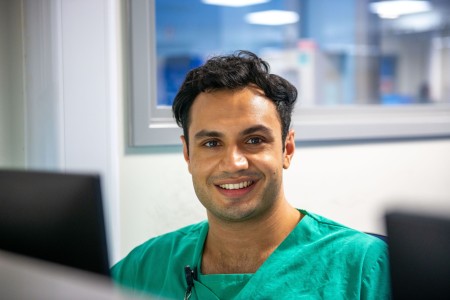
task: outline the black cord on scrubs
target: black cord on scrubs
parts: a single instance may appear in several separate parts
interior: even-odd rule
[[[190,297],[192,293],[192,289],[194,286],[194,278],[195,280],[197,276],[195,266],[193,269],[188,265],[184,267],[185,277],[187,284],[187,288],[185,293],[184,300],[188,300]]]

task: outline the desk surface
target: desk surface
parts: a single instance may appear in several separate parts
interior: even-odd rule
[[[144,299],[131,296],[113,286],[109,279],[95,274],[77,270],[25,257],[20,256],[6,252],[0,250],[0,290],[2,299],[43,299],[47,300],[60,299],[92,299],[133,300]]]

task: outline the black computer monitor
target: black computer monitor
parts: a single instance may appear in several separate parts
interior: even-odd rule
[[[106,238],[100,179],[99,175],[76,174],[36,171],[10,170],[0,170],[0,249],[104,275],[109,275],[109,263]]]
[[[399,211],[389,212],[386,216],[392,284],[393,299],[449,299],[450,291],[450,217],[446,217],[422,213]]]

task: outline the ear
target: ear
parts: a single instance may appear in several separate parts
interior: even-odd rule
[[[288,169],[295,151],[295,134],[294,130],[290,130],[287,135],[285,142],[285,147],[283,155],[283,167],[284,169]]]
[[[190,161],[189,154],[188,145],[184,136],[183,134],[180,138],[182,142],[183,146],[183,155],[186,162],[187,163],[189,172],[190,172]]]

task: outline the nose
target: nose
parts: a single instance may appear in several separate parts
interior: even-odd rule
[[[248,167],[248,162],[247,158],[243,152],[236,146],[228,147],[227,151],[225,151],[221,161],[220,166],[221,171],[227,172],[231,173],[247,169]]]

